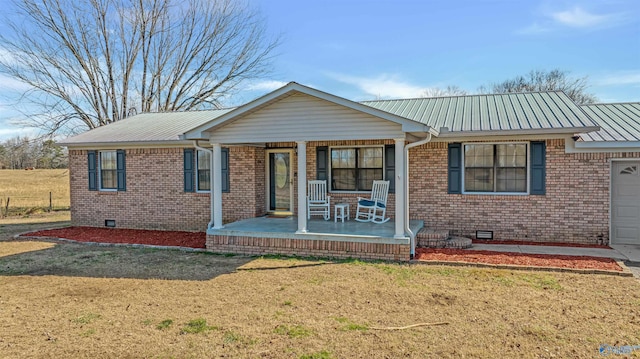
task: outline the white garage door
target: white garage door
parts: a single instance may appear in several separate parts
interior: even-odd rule
[[[621,161],[619,162],[613,162],[612,169],[611,214],[612,213],[611,223],[612,227],[611,229],[612,235],[611,242],[614,244],[640,244],[640,161],[636,162]]]

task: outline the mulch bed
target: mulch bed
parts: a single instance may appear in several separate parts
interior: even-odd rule
[[[416,259],[426,261],[460,262],[527,266],[606,270],[617,271],[623,271],[614,259],[579,256],[532,254],[486,251],[475,251],[455,249],[438,249],[416,248]],[[109,228],[80,227],[69,227],[57,229],[45,230],[23,234],[23,236],[63,238],[81,242],[136,244],[198,248],[205,248],[206,236],[204,232],[165,231]]]
[[[477,244],[496,244],[519,245],[529,245],[548,246],[571,247],[588,248],[611,249],[608,245],[594,244],[570,243],[548,242],[523,241],[509,240],[486,240],[472,239],[472,243]]]
[[[68,239],[83,242],[115,243],[138,244],[166,246],[174,246],[196,248],[205,248],[206,237],[206,233],[202,232],[167,231],[145,230],[110,228],[75,227],[46,230],[23,234],[23,236],[50,237]]]
[[[481,250],[441,249],[416,248],[416,259],[424,261],[448,261],[489,264],[563,268],[582,269],[592,269],[614,271],[623,271],[616,261],[610,258],[604,258],[585,256],[551,255],[545,254],[529,254],[509,252],[498,252]]]

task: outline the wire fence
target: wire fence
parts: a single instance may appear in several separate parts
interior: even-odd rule
[[[6,217],[11,215],[28,213],[38,211],[46,211],[50,212],[56,210],[62,210],[70,208],[69,198],[61,198],[52,192],[35,196],[4,196],[0,197],[0,217]]]

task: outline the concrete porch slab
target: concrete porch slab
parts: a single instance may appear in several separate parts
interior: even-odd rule
[[[297,218],[293,216],[282,218],[272,218],[265,216],[238,221],[226,224],[223,229],[207,229],[207,235],[215,235],[236,236],[260,238],[298,239],[370,243],[383,244],[409,244],[409,238],[399,239],[394,239],[395,229],[395,223],[391,221],[382,224],[357,222],[353,220],[342,222],[327,221],[320,219],[312,219],[307,222],[308,233],[297,233]],[[416,234],[424,226],[424,222],[420,220],[410,220],[410,229]]]

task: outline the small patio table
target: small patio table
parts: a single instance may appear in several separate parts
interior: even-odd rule
[[[339,203],[334,205],[334,222],[338,222],[336,221],[340,218],[343,223],[345,219],[348,220],[350,215],[349,210],[349,204],[347,203]]]

